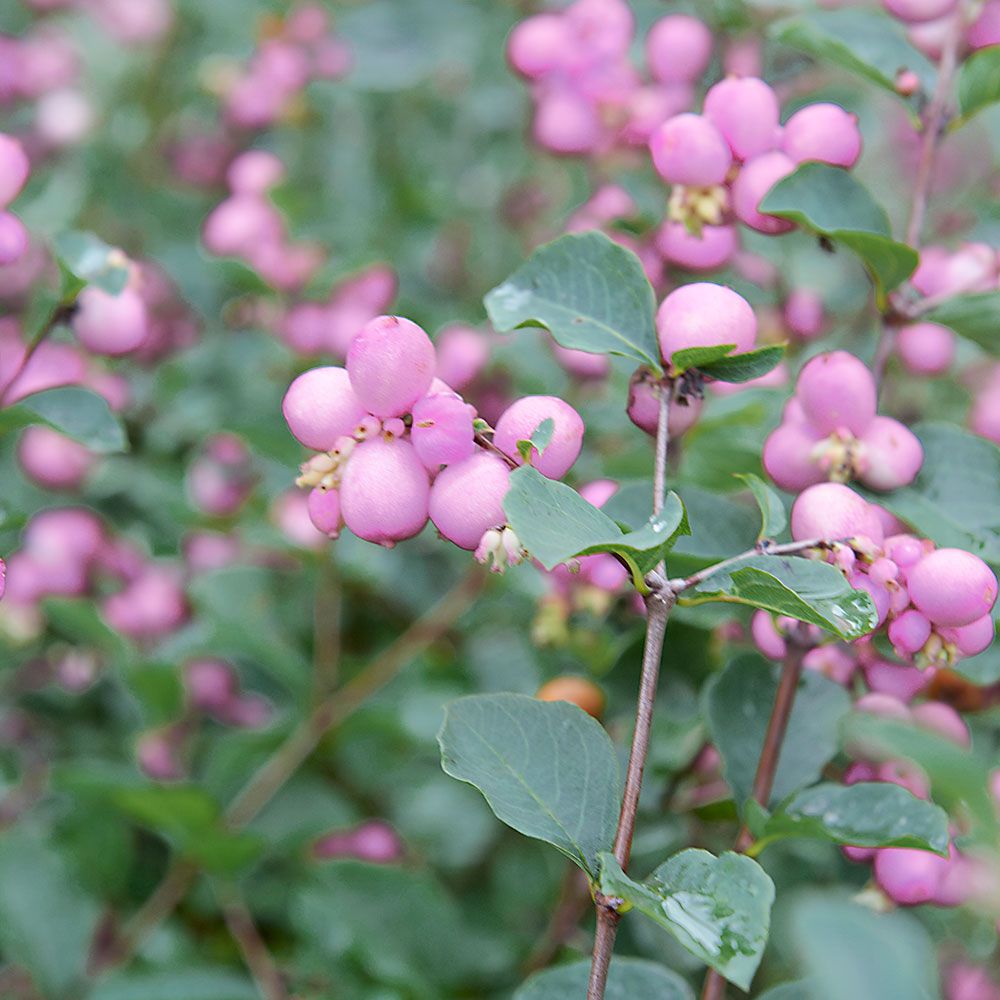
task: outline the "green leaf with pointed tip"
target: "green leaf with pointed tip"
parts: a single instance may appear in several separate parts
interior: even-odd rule
[[[1000,46],[992,45],[974,52],[962,62],[958,79],[958,104],[961,117],[952,127],[957,127],[965,123],[976,114],[990,105],[1000,100]]]
[[[654,294],[637,256],[598,231],[565,235],[537,249],[519,269],[483,299],[491,322],[500,333],[527,326],[546,327],[561,346],[601,354],[619,354],[662,371],[654,321],[656,304]]]
[[[732,353],[736,347],[735,343],[702,347],[694,347],[682,349],[672,353],[670,361],[670,370],[672,374],[679,375],[691,369],[702,370],[705,365],[720,361]]]
[[[774,884],[757,862],[739,854],[727,852],[718,857],[704,850],[688,848],[661,865],[641,884],[624,874],[613,856],[607,853],[601,855],[600,890],[606,895],[620,898],[667,930],[688,950],[743,990],[748,989],[761,959],[768,938],[771,906],[774,900]]]
[[[951,297],[930,311],[922,318],[948,327],[960,336],[977,344],[993,356],[1000,355],[1000,292],[980,292]]]
[[[56,254],[63,272],[63,296],[77,283],[77,291],[87,284],[92,284],[113,295],[118,295],[126,286],[128,279],[128,271],[123,254],[88,232],[70,231],[58,235],[54,241]]]
[[[598,854],[612,845],[619,813],[622,783],[617,754],[603,726],[576,706],[565,702],[543,702],[521,694],[470,695],[451,702],[445,707],[445,720],[438,737],[444,772],[479,789],[498,818],[524,835],[549,842],[596,879]]]
[[[916,269],[918,254],[911,247],[893,240],[886,211],[877,204],[867,189],[846,170],[820,162],[806,162],[771,188],[760,203],[760,210],[795,222],[816,234],[848,247],[859,256],[874,280],[880,298],[903,282]]]
[[[691,988],[678,974],[653,961],[624,957],[613,957],[610,964],[604,1000],[695,1000]],[[590,958],[543,970],[534,974],[515,991],[513,1000],[578,1000],[586,995],[591,965]]]
[[[879,616],[867,591],[853,589],[839,569],[825,562],[793,556],[754,555],[721,569],[682,596],[682,603],[697,604],[712,601],[724,601],[749,605],[817,625],[846,639],[856,639],[874,630]]]
[[[887,494],[877,494],[877,501],[939,546],[963,548],[992,563],[1000,563],[1000,518],[997,514],[997,484],[1000,480],[1000,447],[986,439],[953,425],[929,422],[916,425],[913,429],[923,446],[924,460],[920,471],[912,484]]]
[[[849,8],[843,9],[814,11],[779,21],[770,26],[769,34],[777,41],[822,60],[833,63],[865,78],[906,101],[915,117],[923,96],[932,93],[936,74],[933,66],[927,58],[906,40],[904,28],[896,21],[880,12]],[[917,73],[923,93],[907,97],[900,95],[896,88],[897,75],[905,69]]]
[[[526,464],[530,461],[533,449],[540,457],[551,441],[554,431],[554,420],[550,418],[545,418],[532,433],[528,439],[517,441],[517,449],[522,459]]]
[[[672,493],[667,496],[661,513],[633,531],[625,532],[608,515],[588,502],[575,490],[563,483],[546,478],[530,466],[523,466],[511,473],[509,490],[504,500],[504,510],[511,526],[524,546],[547,570],[576,557],[604,552],[619,554],[628,561],[640,578],[665,557],[679,535],[690,533],[685,513],[679,497]]]
[[[93,452],[106,454],[127,451],[127,442],[124,427],[102,396],[88,389],[73,386],[45,390],[26,397],[13,406],[0,410],[0,433],[36,424],[47,426],[83,444]]]
[[[735,658],[710,682],[705,694],[705,713],[711,737],[722,757],[725,778],[731,789],[737,806],[743,806],[749,798],[778,686],[779,667],[764,660],[758,654],[745,654]],[[840,722],[850,710],[850,699],[843,687],[814,671],[806,670],[802,674],[778,762],[769,806],[776,804],[798,790],[814,783],[820,778],[823,768],[836,754],[840,744]]]
[[[790,837],[824,840],[838,844],[865,847],[897,847],[925,849],[947,857],[949,843],[948,816],[940,807],[918,798],[902,787],[891,783],[864,782],[851,785],[824,783],[796,793],[770,816],[765,813],[756,821],[748,823],[758,842],[751,853],[756,854],[766,843]]]
[[[785,529],[788,520],[786,510],[777,492],[759,477],[748,473],[746,474],[736,474],[736,477],[745,483],[752,493],[761,513],[761,527],[757,540],[777,538]]]
[[[744,383],[767,374],[781,362],[785,353],[785,344],[764,346],[751,351],[724,357],[716,361],[704,364],[698,369],[705,375],[719,381],[730,383]]]

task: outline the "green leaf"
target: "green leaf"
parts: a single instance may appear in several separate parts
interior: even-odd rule
[[[576,557],[603,552],[620,554],[632,566],[637,585],[641,584],[641,578],[664,558],[680,534],[687,534],[689,530],[683,505],[675,493],[668,494],[661,513],[637,529],[626,533],[608,515],[588,502],[575,490],[566,484],[548,479],[529,466],[523,466],[511,473],[509,490],[504,500],[504,510],[511,526],[524,546],[547,570]]]
[[[670,364],[670,370],[673,375],[679,375],[691,369],[701,370],[703,366],[714,362],[718,362],[730,355],[736,348],[735,343],[702,347],[692,347],[676,351],[671,355]]]
[[[868,592],[853,589],[839,569],[825,562],[794,556],[753,555],[721,569],[682,596],[681,603],[688,604],[722,601],[745,604],[817,625],[845,639],[855,639],[873,630],[879,621],[876,610]]]
[[[92,284],[113,295],[118,295],[126,286],[128,279],[128,271],[125,258],[121,251],[111,247],[90,232],[69,231],[58,235],[54,241],[57,258],[64,270],[63,283],[64,302],[69,291],[74,299],[76,294],[85,284]],[[75,283],[77,291],[72,291]]]
[[[787,515],[784,505],[776,491],[758,476],[751,474],[736,474],[736,477],[745,483],[752,493],[761,513],[761,528],[756,540],[777,538],[784,531],[787,524]]]
[[[960,336],[977,344],[993,356],[1000,355],[1000,292],[981,292],[953,296],[928,312],[923,319],[949,327]],[[991,48],[981,51],[986,52],[999,51]]]
[[[524,463],[528,463],[534,450],[540,458],[551,441],[554,431],[554,420],[550,418],[545,418],[532,433],[528,439],[517,441],[517,449]]]
[[[877,204],[867,189],[846,170],[820,162],[806,162],[774,186],[761,201],[759,210],[793,221],[815,233],[846,246],[858,255],[872,276],[880,299],[906,279],[914,270],[918,262],[918,253],[908,246],[893,240],[886,211]]]
[[[793,982],[783,983],[769,989],[759,995],[757,1000],[817,1000],[812,990],[812,983],[803,980]]]
[[[655,962],[636,958],[613,957],[610,966],[604,1000],[693,1000],[694,994],[687,982],[674,972]],[[578,1000],[586,995],[592,961],[587,959],[539,971],[532,976],[515,992],[513,1000]]]
[[[228,969],[175,968],[170,970],[147,972],[125,972],[112,975],[96,985],[88,995],[91,1000],[258,1000],[259,993],[250,979]]]
[[[900,911],[888,914],[876,914],[870,909],[827,894],[810,894],[794,905],[787,924],[794,950],[809,977],[809,996],[814,1000],[939,1000],[937,950],[927,933],[916,919]]]
[[[653,291],[637,256],[598,231],[566,235],[537,249],[513,275],[486,295],[484,301],[491,323],[500,333],[527,326],[546,327],[561,346],[602,354],[619,354],[662,372],[654,319],[656,305]]]
[[[833,63],[865,78],[897,96],[896,79],[901,70],[910,70],[918,75],[923,93],[904,98],[914,116],[919,109],[919,101],[934,88],[935,70],[929,60],[905,39],[905,31],[899,23],[880,12],[852,8],[811,12],[776,22],[768,32],[775,40],[825,61]]]
[[[1000,47],[993,45],[974,52],[962,62],[958,80],[958,106],[962,118],[951,127],[956,127],[964,124],[979,111],[1000,100]]]
[[[688,848],[661,865],[642,883],[637,883],[623,873],[615,858],[607,852],[601,855],[600,889],[606,895],[621,898],[668,931],[688,950],[743,990],[748,989],[761,959],[768,937],[771,907],[774,900],[774,884],[757,862],[739,854],[727,852],[717,857],[704,850]]]
[[[0,942],[5,962],[13,962],[27,969],[44,995],[52,1000],[60,1000],[73,994],[73,987],[83,975],[92,936],[99,914],[98,903],[84,893],[60,856],[43,843],[37,830],[32,831],[21,827],[4,833],[0,846]]]
[[[789,837],[802,837],[861,847],[897,847],[925,849],[947,857],[949,838],[947,814],[938,806],[918,798],[895,783],[873,783],[846,785],[824,783],[796,793],[770,816],[764,814],[762,823],[750,824],[758,843],[754,845],[754,856],[767,843]]]
[[[718,676],[710,682],[706,692],[706,717],[712,741],[722,755],[724,775],[739,808],[749,797],[778,687],[779,668],[755,654],[744,654],[733,659]],[[807,670],[802,674],[780,754],[769,805],[778,803],[794,792],[817,781],[824,767],[836,754],[840,744],[838,726],[850,709],[850,698],[841,686],[816,672]]]
[[[0,433],[39,423],[58,431],[88,447],[91,451],[104,454],[127,451],[127,439],[123,425],[102,396],[88,389],[74,386],[49,389],[27,396],[17,404],[0,411]]]
[[[714,362],[707,362],[699,367],[699,371],[704,375],[719,381],[730,383],[744,383],[767,374],[781,362],[785,353],[785,344],[779,344],[758,348],[752,351],[727,356]]]
[[[445,772],[480,789],[498,818],[523,834],[552,844],[595,878],[598,852],[610,848],[616,828],[622,788],[619,763],[611,740],[598,722],[571,703],[538,701],[523,694],[472,695],[449,703],[438,738]]]
[[[921,423],[913,428],[923,447],[924,459],[920,472],[912,484],[887,494],[878,494],[878,502],[939,546],[964,548],[993,563],[1000,563],[1000,517],[997,512],[997,484],[1000,480],[1000,448],[991,441],[955,426],[941,423]]]

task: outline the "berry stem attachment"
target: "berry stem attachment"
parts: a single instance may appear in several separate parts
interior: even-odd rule
[[[647,623],[635,724],[613,853],[623,870],[627,868],[634,834],[643,774],[649,747],[653,712],[666,626],[670,611],[676,600],[676,594],[669,587],[646,596]],[[612,901],[599,892],[595,894],[597,922],[587,1000],[603,1000],[620,915]],[[655,454],[653,508],[655,515],[661,511],[664,499],[669,438],[669,407],[673,386],[661,382]],[[665,577],[665,564],[661,562],[656,570],[660,577]]]

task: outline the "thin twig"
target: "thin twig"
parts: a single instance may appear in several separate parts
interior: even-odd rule
[[[238,948],[263,1000],[290,1000],[290,996],[279,968],[270,953],[254,922],[253,917],[243,897],[235,886],[215,883],[214,888],[220,903],[224,920],[229,931]]]

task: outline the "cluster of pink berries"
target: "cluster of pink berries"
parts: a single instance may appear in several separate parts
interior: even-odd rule
[[[108,33],[122,43],[139,44],[157,41],[168,32],[173,23],[173,8],[171,0],[25,0],[28,6],[42,14],[66,10],[77,10],[91,14]]]
[[[290,241],[283,218],[266,194],[283,180],[285,173],[284,165],[274,154],[259,150],[250,150],[236,157],[229,166],[226,176],[231,194],[213,210],[204,223],[203,240],[205,247],[216,256],[239,258],[252,268],[270,285],[284,291],[297,291],[311,278],[322,263],[325,255],[318,245]]]
[[[258,131],[293,115],[308,83],[314,80],[334,80],[343,77],[353,64],[350,51],[344,42],[332,33],[327,10],[319,3],[305,3],[295,7],[282,19],[270,19],[264,26],[263,37],[251,58],[243,66],[234,66],[222,72],[215,83],[222,96],[226,121],[241,129]]]
[[[30,171],[29,159],[20,142],[6,133],[0,132],[0,265],[13,264],[23,257],[28,248],[29,238],[27,230],[19,218],[8,210],[8,206],[16,199],[27,181]]]
[[[822,481],[848,482],[856,479],[874,490],[890,491],[911,483],[923,464],[923,450],[916,436],[896,419],[877,415],[877,389],[871,370],[855,356],[841,350],[815,356],[801,369],[794,394],[785,406],[781,425],[768,436],[763,449],[763,465],[777,486],[794,493]]]

